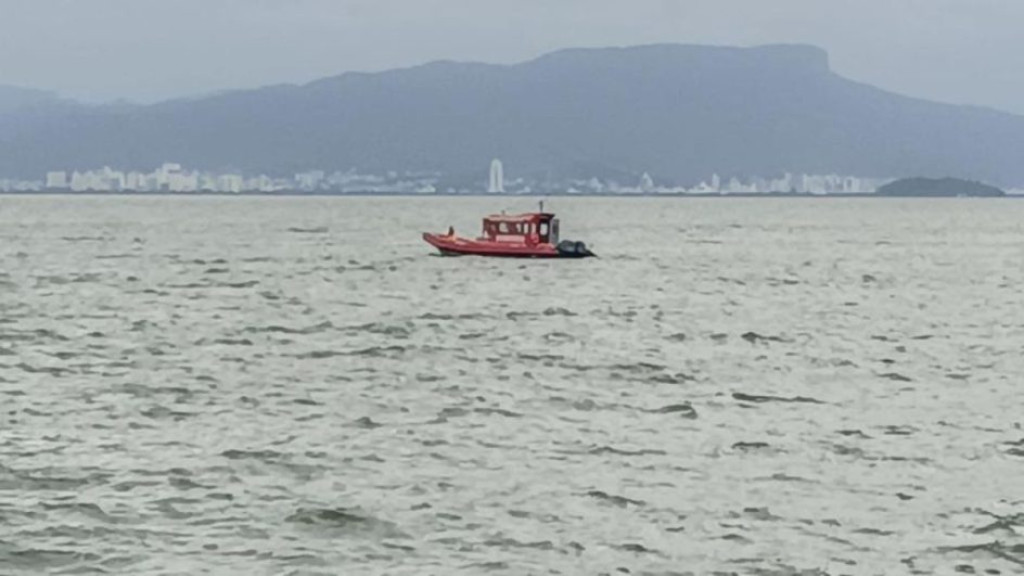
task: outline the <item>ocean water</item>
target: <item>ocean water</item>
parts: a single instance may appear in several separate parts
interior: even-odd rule
[[[533,209],[525,199],[0,197],[0,574],[438,574],[1021,574],[1024,566],[1024,202],[993,200],[754,200],[556,199],[547,206],[561,215],[563,236],[586,241],[602,257],[583,261],[531,261],[436,257],[418,235],[425,230],[475,233],[484,212]]]

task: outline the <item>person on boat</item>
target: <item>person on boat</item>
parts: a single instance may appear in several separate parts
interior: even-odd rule
[[[453,226],[450,226],[448,230],[447,236],[451,238],[453,238],[455,237],[455,233],[454,228]]]

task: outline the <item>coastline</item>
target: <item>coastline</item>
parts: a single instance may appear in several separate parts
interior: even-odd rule
[[[269,192],[250,191],[246,192],[174,192],[170,191],[148,192],[124,191],[97,191],[75,192],[64,190],[46,190],[42,191],[0,191],[0,196],[49,196],[91,197],[100,196],[133,197],[392,197],[411,198],[454,197],[547,198],[624,198],[647,199],[657,198],[672,199],[789,199],[800,200],[823,199],[884,199],[888,200],[909,199],[981,199],[992,200],[1024,198],[1024,194],[1007,194],[1003,196],[974,196],[914,195],[881,195],[874,193],[841,193],[819,194],[781,193],[723,193],[716,194],[694,193],[690,194],[598,193],[552,193],[500,194],[481,192],[445,193],[383,192],[290,191],[286,190]]]

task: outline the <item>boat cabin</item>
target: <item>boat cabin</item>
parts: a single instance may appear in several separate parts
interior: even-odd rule
[[[546,244],[557,245],[559,236],[559,223],[554,214],[541,212],[516,215],[494,215],[483,218],[482,239],[493,242],[504,242],[534,244]]]

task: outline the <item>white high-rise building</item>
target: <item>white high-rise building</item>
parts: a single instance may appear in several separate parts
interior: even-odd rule
[[[652,178],[649,174],[645,172],[642,176],[640,182],[639,188],[640,192],[645,193],[650,193],[655,190],[655,186],[654,182]]]
[[[180,184],[182,175],[182,165],[174,163],[166,163],[155,172],[158,190],[172,190],[172,181],[176,184]]]
[[[499,159],[494,159],[491,164],[490,175],[490,181],[488,191],[490,193],[504,193],[505,191],[504,187],[503,164]]]
[[[145,191],[145,176],[139,172],[133,171],[125,174],[125,189],[129,191]]]
[[[97,183],[94,181],[92,172],[80,172],[76,170],[72,174],[70,181],[70,187],[73,192],[84,192],[97,189]]]
[[[62,171],[47,172],[46,181],[46,188],[55,190],[58,189],[65,189],[69,188],[68,177],[66,172]]]
[[[296,174],[294,178],[294,182],[300,190],[307,191],[311,191],[319,189],[326,177],[325,171],[311,171],[303,173]]]
[[[177,171],[168,174],[168,189],[172,192],[196,192],[199,188],[199,174],[196,172],[185,172]]]
[[[222,192],[237,193],[242,192],[245,183],[242,175],[225,174],[218,177],[218,191]]]

